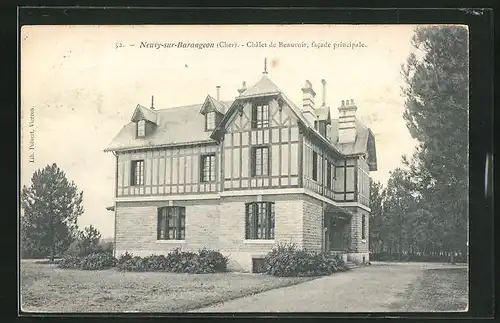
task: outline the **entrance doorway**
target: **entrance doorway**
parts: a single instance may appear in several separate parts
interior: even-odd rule
[[[347,219],[336,216],[329,215],[325,215],[325,219],[324,238],[325,245],[324,247],[326,252],[333,251],[346,251],[348,247],[348,228],[349,228]]]

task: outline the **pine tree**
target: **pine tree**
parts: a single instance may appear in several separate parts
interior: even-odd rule
[[[404,118],[411,135],[420,143],[411,161],[406,160],[412,167],[412,174],[419,179],[422,209],[432,215],[434,223],[442,229],[438,231],[441,236],[436,242],[453,255],[456,250],[464,250],[466,243],[468,192],[467,177],[468,171],[468,33],[466,27],[456,26],[425,26],[416,28],[413,40],[413,46],[422,53],[422,58],[412,53],[402,69],[406,85],[402,88],[406,98]]]
[[[24,256],[49,256],[53,262],[55,254],[64,251],[76,237],[78,216],[83,213],[83,192],[79,191],[74,182],[69,182],[64,173],[55,163],[33,173],[30,187],[23,186],[21,194],[21,205],[23,213],[21,217],[21,249]]]

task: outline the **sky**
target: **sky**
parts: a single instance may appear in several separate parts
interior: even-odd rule
[[[78,219],[81,228],[91,224],[98,228],[105,238],[113,235],[114,214],[104,208],[113,205],[114,191],[114,155],[103,151],[123,126],[130,120],[137,104],[149,106],[153,94],[155,108],[160,109],[192,104],[202,103],[207,95],[216,96],[216,86],[220,86],[220,100],[233,100],[244,80],[249,87],[261,78],[266,57],[268,77],[299,107],[302,101],[301,89],[306,80],[310,81],[317,94],[316,105],[321,105],[321,79],[326,79],[326,103],[330,106],[332,118],[337,118],[341,100],[354,99],[358,107],[357,117],[372,129],[375,135],[379,171],[371,173],[372,178],[385,184],[392,169],[401,165],[401,155],[413,153],[415,142],[409,134],[402,116],[404,109],[404,99],[401,95],[401,66],[413,49],[410,42],[415,25],[354,25],[152,26],[125,26],[24,26],[21,33],[21,185],[29,185],[33,172],[55,162],[84,193],[84,214]],[[141,47],[141,43],[217,43],[222,42],[239,44],[239,48],[159,48]],[[271,42],[276,44],[305,42],[309,47],[268,47]],[[364,47],[332,48],[340,43],[363,43]],[[328,44],[333,47],[313,47],[313,43]],[[268,46],[258,48],[259,42]]]

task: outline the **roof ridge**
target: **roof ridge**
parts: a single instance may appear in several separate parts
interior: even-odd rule
[[[176,106],[169,108],[155,109],[151,111],[153,111],[157,112],[178,109],[188,108],[192,108],[203,105],[205,103],[203,102],[199,103],[198,103],[180,106]],[[213,99],[218,102],[225,104],[230,104],[235,101],[234,100],[230,100],[224,101],[216,100],[215,98],[211,97]]]

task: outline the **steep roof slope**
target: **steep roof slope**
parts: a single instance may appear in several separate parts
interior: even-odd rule
[[[136,138],[136,126],[133,121],[124,126],[106,149],[106,151],[140,148],[147,148],[204,141],[211,141],[210,136],[210,132],[205,132],[205,117],[199,113],[202,104],[191,105],[157,110],[148,110],[156,115],[156,129],[152,135],[141,138]],[[233,101],[227,101],[220,103],[225,106],[229,106]]]

